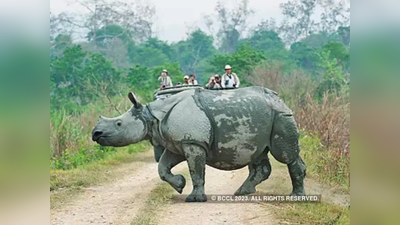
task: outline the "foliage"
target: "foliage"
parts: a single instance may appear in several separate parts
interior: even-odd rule
[[[277,60],[287,60],[289,55],[289,53],[286,49],[284,44],[279,36],[276,32],[269,30],[256,30],[249,40],[250,43],[253,48],[259,50],[264,51],[264,56],[265,54],[266,58]]]
[[[206,24],[212,33],[213,27],[216,23],[217,27],[216,39],[219,43],[219,51],[222,53],[234,53],[237,49],[239,40],[247,29],[249,17],[255,12],[249,7],[249,0],[241,0],[234,9],[228,9],[224,3],[219,0],[216,5],[215,10],[216,15],[214,21],[210,16],[206,17]]]
[[[316,48],[320,48],[330,42],[339,42],[341,41],[339,35],[336,33],[329,33],[322,31],[317,33],[312,33],[310,34],[306,37],[300,40],[300,42],[310,47]]]
[[[254,72],[257,76],[249,76],[249,81],[255,84],[274,89],[284,101],[293,111],[298,127],[308,135],[312,134],[311,143],[302,143],[303,153],[310,157],[309,162],[320,162],[316,168],[313,164],[313,171],[323,179],[332,183],[349,186],[350,173],[350,94],[347,85],[341,85],[335,86],[335,90],[330,89],[322,85],[331,80],[327,78],[322,80],[313,79],[303,72],[293,71],[289,74],[285,73],[281,65],[277,63],[268,63],[255,67]],[[330,75],[332,68],[327,67],[323,72]],[[339,76],[344,73],[336,69],[332,70]],[[325,88],[325,92],[320,97],[319,95],[322,90],[321,86]],[[325,57],[329,58],[326,52]],[[303,137],[304,141],[308,140]],[[314,149],[316,145],[317,150]]]
[[[135,158],[135,153],[137,153],[149,150],[150,144],[147,142],[142,142],[128,147],[117,149],[119,150],[110,149],[102,150],[97,147],[97,150],[91,150],[98,153],[91,155],[96,158],[82,154],[71,153],[68,157],[62,157],[51,162],[50,175],[50,190],[56,190],[62,188],[74,188],[85,187],[96,183],[100,180],[109,178],[107,171],[111,165],[118,165],[122,163],[131,163]]]
[[[138,46],[131,46],[129,50],[129,56],[131,63],[146,66],[152,68],[153,68],[164,63],[169,61],[168,56],[160,49],[155,48],[144,45],[146,44],[142,44]]]
[[[223,54],[215,55],[210,61],[211,66],[207,71],[215,74],[223,70],[226,64],[228,64],[232,66],[234,72],[238,74],[239,78],[245,76],[251,72],[252,68],[259,64],[265,57],[263,53],[252,48],[249,43],[244,43],[246,44],[242,44],[236,52],[232,54]]]
[[[319,57],[318,53],[318,49],[308,46],[301,42],[297,42],[293,44],[292,44],[290,48],[291,54],[291,58],[296,62],[297,66],[298,66],[305,69],[309,71],[315,76],[317,73],[318,63]]]
[[[300,152],[307,166],[307,170],[308,174],[312,176],[317,178],[325,183],[329,184],[338,185],[347,189],[350,187],[350,162],[346,156],[341,156],[339,152],[333,152],[326,148],[321,142],[317,135],[304,132],[301,133],[300,143],[302,147],[303,151]]]
[[[107,45],[107,42],[113,39],[117,38],[121,40],[125,43],[131,42],[132,38],[130,32],[122,27],[118,25],[106,25],[95,31],[91,31],[87,34],[86,39],[87,37],[88,41],[92,41],[93,40],[97,45],[105,47],[103,46]]]
[[[297,203],[271,203],[274,205],[273,210],[276,217],[282,219],[284,222],[284,224],[322,224],[329,225],[333,224],[338,225],[346,225],[350,224],[350,207],[344,207],[336,205],[332,203],[327,202],[315,203],[307,203],[299,202]]]
[[[99,93],[102,93],[106,95],[115,95],[118,91],[118,84],[121,78],[121,72],[114,68],[111,62],[101,55],[97,53],[88,52],[84,52],[79,45],[75,45],[66,49],[61,57],[57,57],[51,60],[50,67],[50,78],[52,90],[50,90],[51,100],[51,105],[56,109],[65,109],[78,110],[79,106],[85,105],[99,98]]]
[[[53,48],[53,50],[58,53],[63,51],[65,48],[70,46],[71,44],[72,46],[72,39],[70,35],[60,34],[55,38]]]
[[[159,84],[157,80],[160,75],[161,75],[161,71],[165,69],[167,70],[169,75],[171,79],[173,84],[176,85],[177,82],[183,82],[183,79],[184,73],[181,71],[178,63],[164,63],[163,65],[155,67],[152,71],[151,73],[151,77],[153,78],[155,86],[153,87],[158,88],[159,86]]]
[[[187,39],[172,45],[175,51],[174,53],[176,54],[175,58],[181,67],[182,71],[186,74],[194,74],[199,75],[200,80],[201,79],[204,69],[201,69],[201,62],[210,57],[216,53],[216,49],[213,45],[213,38],[201,30],[197,29],[188,35]]]
[[[339,63],[337,58],[330,58],[331,53],[328,49],[328,51],[323,51],[319,53],[319,59],[322,76],[322,79],[316,91],[316,95],[317,99],[321,99],[326,92],[334,93],[339,96],[343,93],[339,93],[347,83],[344,75],[343,70]]]
[[[50,14],[50,127],[51,167],[71,170],[101,160],[108,155],[119,154],[116,150],[109,148],[103,150],[94,146],[90,139],[90,131],[96,121],[95,115],[106,113],[110,116],[119,115],[122,108],[126,109],[130,107],[129,101],[124,97],[128,91],[134,91],[144,103],[153,100],[153,91],[159,87],[157,79],[163,69],[167,69],[174,84],[182,81],[185,74],[195,74],[199,82],[208,80],[209,74],[224,74],[224,65],[229,64],[238,75],[243,86],[258,85],[274,89],[294,111],[300,127],[318,136],[322,144],[327,147],[325,164],[338,163],[342,159],[347,163],[349,145],[348,118],[349,109],[350,29],[347,5],[339,1],[293,0],[280,4],[284,19],[280,25],[272,18],[264,21],[249,30],[248,21],[253,11],[249,6],[249,0],[241,0],[233,10],[220,2],[216,4],[214,16],[204,16],[208,32],[198,28],[190,29],[186,38],[175,43],[169,43],[154,36],[152,19],[155,12],[152,5],[141,5],[136,2],[78,0],[75,4],[83,6],[87,11],[74,15],[70,13]],[[81,42],[74,39],[83,27],[88,30],[86,40]],[[319,24],[315,19],[317,6],[322,9]],[[338,168],[329,166],[330,171]]]
[[[350,50],[343,44],[339,42],[330,42],[323,46],[323,50],[329,52],[329,58],[332,59],[336,59],[338,65],[340,65],[343,69],[345,71],[349,71],[350,65]]]

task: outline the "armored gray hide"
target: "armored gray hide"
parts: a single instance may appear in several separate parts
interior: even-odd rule
[[[248,166],[249,170],[249,177],[234,194],[242,195],[256,192],[254,187],[269,177],[271,169],[268,157],[269,152],[280,162],[287,164],[293,187],[292,195],[304,195],[303,180],[305,176],[305,166],[299,155],[298,139],[299,135],[291,110],[283,103],[275,92],[261,87],[250,87],[231,90],[210,90],[200,89],[183,91],[168,98],[150,103],[146,106],[142,113],[150,127],[146,137],[150,138],[153,145],[164,149],[159,164],[159,172],[161,179],[165,180],[180,193],[185,185],[185,179],[180,175],[173,175],[170,169],[184,160],[188,162],[189,169],[193,182],[193,190],[186,201],[207,201],[204,192],[204,176],[206,164],[215,168],[225,170],[233,170]]]

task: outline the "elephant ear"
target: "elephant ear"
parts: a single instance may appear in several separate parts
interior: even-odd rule
[[[135,94],[132,92],[131,91],[128,95],[128,97],[133,104],[135,108],[141,108],[142,106]]]

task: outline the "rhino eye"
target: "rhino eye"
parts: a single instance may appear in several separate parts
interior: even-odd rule
[[[121,126],[122,124],[121,120],[120,122],[119,120],[117,123],[117,126]]]

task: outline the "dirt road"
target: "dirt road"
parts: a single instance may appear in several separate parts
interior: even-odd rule
[[[272,216],[265,208],[258,204],[248,203],[185,203],[183,197],[177,195],[173,200],[171,207],[167,208],[159,224],[172,225],[182,224],[183,221],[190,221],[190,225],[217,224],[227,224],[231,225],[248,224],[276,224]],[[222,171],[206,166],[206,179],[205,192],[209,195],[232,195],[241,184],[246,180],[248,173],[247,167],[236,171]],[[192,189],[192,183],[189,179],[182,195],[189,195]]]
[[[123,176],[117,177],[110,183],[102,186],[92,187],[85,189],[84,193],[80,195],[75,199],[60,209],[56,209],[51,212],[51,224],[57,225],[100,224],[129,224],[143,204],[151,190],[159,181],[157,169],[157,165],[154,160],[152,151],[147,151],[138,155],[138,160],[132,163],[125,165],[118,169],[120,174],[122,172]]]
[[[152,150],[137,154],[139,158],[135,162],[121,166],[118,170],[122,176],[117,177],[111,182],[104,185],[88,188],[74,199],[62,207],[51,211],[51,224],[57,225],[68,224],[130,224],[146,203],[150,192],[162,182],[159,178],[157,170],[157,165],[154,161]],[[190,220],[190,225],[211,224],[279,224],[265,205],[250,203],[184,203],[184,197],[190,193],[192,189],[191,179],[187,179],[187,184],[182,195],[175,194],[171,203],[165,206],[162,211],[156,214],[158,224],[170,225],[186,223]],[[222,171],[206,167],[206,194],[233,194],[246,178],[248,173],[247,168],[234,171]],[[270,179],[259,186],[261,190],[279,189],[280,193],[290,193],[290,181],[285,165],[278,166],[274,176],[274,168]],[[185,162],[173,169],[174,173],[189,173]]]

